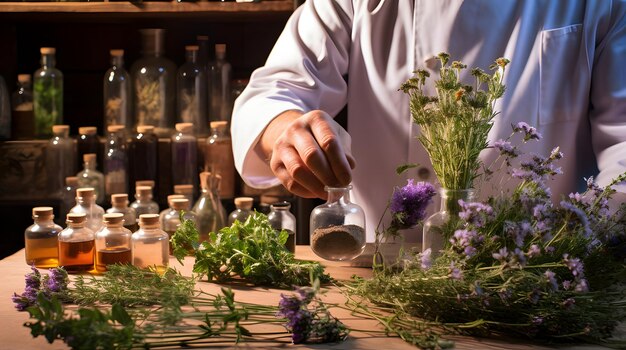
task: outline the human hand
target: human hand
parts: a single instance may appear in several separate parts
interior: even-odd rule
[[[350,184],[352,170],[355,166],[355,161],[351,154],[351,136],[325,112],[319,110],[315,110],[304,114],[299,111],[287,111],[278,116],[268,125],[261,138],[261,147],[270,160],[270,166],[275,175],[289,191],[299,196],[309,198],[326,198],[325,186],[344,186]]]

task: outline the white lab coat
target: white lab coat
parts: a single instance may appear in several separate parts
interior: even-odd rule
[[[566,154],[560,164],[565,174],[551,184],[555,197],[582,189],[585,177],[595,176],[600,184],[605,184],[626,169],[626,2],[614,0],[531,0],[527,1],[499,0],[352,0],[308,0],[291,17],[264,66],[254,72],[247,88],[236,103],[232,124],[235,165],[248,185],[262,188],[278,184],[266,160],[255,149],[259,136],[270,121],[281,112],[292,109],[306,111],[321,109],[334,116],[348,103],[348,130],[352,137],[352,149],[357,165],[353,173],[352,200],[362,206],[366,213],[368,242],[373,240],[375,227],[395,186],[404,184],[406,179],[395,174],[395,167],[403,163],[420,163],[424,169],[408,172],[408,177],[436,182],[427,156],[414,137],[419,130],[411,121],[407,96],[397,90],[416,68],[429,68],[432,77],[438,77],[437,62],[431,58],[443,50],[470,67],[480,67],[485,70],[498,57],[510,58],[505,79],[507,91],[495,108],[501,112],[496,118],[489,140],[508,137],[511,132],[511,124],[523,121],[535,126],[543,136],[541,142],[527,144],[525,151],[546,154],[556,145]],[[501,188],[500,181],[494,180],[481,189],[481,195],[486,196]],[[495,157],[494,151],[486,150],[480,156],[487,163]],[[463,79],[468,83],[472,82],[468,68]],[[427,91],[433,93],[432,83]]]

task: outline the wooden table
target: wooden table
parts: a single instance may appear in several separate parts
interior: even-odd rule
[[[24,275],[30,272],[30,267],[24,263],[24,251],[22,250],[0,261],[0,341],[0,349],[67,349],[64,343],[57,341],[52,344],[48,344],[43,337],[32,338],[28,328],[22,326],[28,319],[28,312],[17,312],[11,300],[13,292],[21,293],[24,288]],[[286,347],[328,349],[416,349],[400,339],[355,331],[351,333],[348,340],[338,344],[306,345],[264,344],[260,345],[244,343],[238,346],[243,348],[260,346],[266,348]],[[452,337],[456,342],[456,349],[468,349],[472,350],[505,349],[521,350],[528,349],[554,349],[540,346],[500,340],[472,338],[468,337]],[[235,292],[235,299],[239,301],[272,305],[277,305],[281,294],[284,290],[230,286]],[[348,263],[322,261],[329,273],[336,279],[348,279],[354,274],[364,277],[371,276],[371,269],[351,267]],[[332,313],[348,326],[361,329],[377,329],[375,322],[354,317],[344,310],[333,308]],[[297,257],[312,260],[320,260],[311,251],[308,246],[298,246],[296,250]],[[183,267],[172,258],[171,265],[186,275],[190,275],[193,263],[192,258],[188,258]],[[329,302],[341,303],[344,299],[337,289],[330,288],[324,298]],[[198,287],[205,291],[215,293],[219,292],[221,285],[205,282],[199,282]],[[588,350],[595,349],[606,349],[600,346],[582,345],[576,346],[560,347],[564,349]]]

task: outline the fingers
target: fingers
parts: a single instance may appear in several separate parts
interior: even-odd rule
[[[311,117],[310,127],[314,137],[326,160],[325,164],[332,171],[328,173],[328,178],[324,183],[330,186],[344,186],[350,184],[351,180],[351,171],[354,164],[354,160],[350,153],[349,149],[346,151],[344,144],[350,145],[351,141],[349,134],[335,122],[328,115],[324,113],[326,115],[315,115]]]
[[[281,137],[276,144],[270,162],[271,169],[285,187],[291,192],[299,196],[307,198],[315,198],[313,197],[325,198],[324,184],[320,181],[305,163],[300,156],[299,152],[294,148],[288,137]]]

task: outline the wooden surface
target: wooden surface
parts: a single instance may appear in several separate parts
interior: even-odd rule
[[[24,275],[31,271],[24,261],[24,251],[22,250],[0,261],[0,274],[4,282],[0,285],[0,349],[67,349],[62,342],[58,341],[50,345],[41,337],[35,339],[30,336],[29,329],[21,325],[28,320],[28,314],[24,312],[16,312],[10,298],[14,291],[20,293],[24,290]],[[338,349],[416,349],[398,338],[391,338],[374,334],[356,331],[351,333],[347,341],[337,344],[309,345],[294,346],[289,344],[272,344],[264,343],[239,345],[244,348],[251,347],[274,348],[280,347],[291,348]],[[456,349],[468,349],[472,350],[487,349],[509,349],[518,350],[541,349],[555,349],[540,346],[502,340],[484,339],[465,337],[452,337],[456,342]],[[284,290],[230,286],[234,291],[236,301],[277,305],[281,294]],[[348,263],[324,261],[328,272],[337,279],[348,279],[354,274],[364,277],[371,277],[371,269],[350,267]],[[332,309],[333,314],[350,327],[369,330],[377,328],[376,323],[368,320],[359,319],[340,309]],[[343,303],[344,299],[337,289],[329,288],[324,298],[326,302]],[[308,246],[298,246],[296,254],[300,258],[318,260],[310,250]],[[187,258],[183,267],[172,259],[172,265],[184,274],[190,274],[193,262],[191,258]],[[221,286],[216,284],[205,282],[199,282],[198,287],[207,292],[218,293]],[[561,346],[560,349],[573,349],[580,350],[603,349],[601,346]]]

